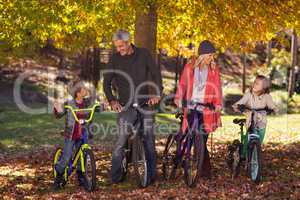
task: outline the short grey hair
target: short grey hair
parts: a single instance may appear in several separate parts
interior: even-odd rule
[[[120,29],[116,31],[113,35],[112,40],[114,41],[119,40],[126,41],[130,41],[131,37],[129,32],[128,31],[123,29]]]

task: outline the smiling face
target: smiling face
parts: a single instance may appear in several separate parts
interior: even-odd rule
[[[210,65],[214,60],[214,54],[206,54],[203,60],[203,64],[206,65]]]
[[[130,42],[128,41],[118,40],[114,40],[113,42],[115,47],[116,47],[117,52],[119,52],[121,56],[125,56],[125,55],[129,54],[131,46]]]
[[[255,79],[255,82],[254,80],[252,91],[257,94],[262,94],[264,90],[264,81],[260,79]]]
[[[87,96],[88,94],[88,92],[86,88],[85,87],[81,87],[77,92],[76,90],[76,97],[77,99],[81,99]]]

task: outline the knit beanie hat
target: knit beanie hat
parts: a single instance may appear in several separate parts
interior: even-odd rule
[[[216,50],[212,43],[210,41],[206,40],[205,40],[201,42],[198,49],[198,54],[201,55],[205,54],[214,53],[216,52]]]

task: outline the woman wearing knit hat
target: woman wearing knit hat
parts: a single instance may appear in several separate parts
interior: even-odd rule
[[[184,109],[184,118],[181,129],[185,132],[188,126],[188,111],[194,108],[195,103],[201,103],[205,104],[209,103],[214,105],[215,110],[213,111],[205,107],[201,108],[197,107],[197,111],[200,121],[201,126],[199,131],[204,135],[205,152],[203,166],[201,172],[202,177],[209,178],[211,177],[211,167],[209,153],[207,147],[208,134],[216,130],[221,124],[220,112],[222,108],[222,92],[219,66],[215,63],[214,56],[216,49],[210,41],[205,40],[200,43],[198,51],[199,56],[186,64],[181,75],[178,87],[174,101],[178,107],[182,107],[182,101],[187,102],[187,106]]]

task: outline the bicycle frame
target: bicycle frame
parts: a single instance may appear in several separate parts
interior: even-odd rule
[[[88,143],[87,129],[86,124],[90,123],[92,120],[94,116],[96,109],[96,108],[100,107],[100,106],[99,102],[97,102],[90,108],[80,109],[76,109],[68,105],[65,105],[64,108],[70,110],[76,122],[83,126],[82,131],[82,137],[81,142],[82,142],[79,148],[72,159],[70,160],[64,175],[66,180],[67,177],[65,176],[70,176],[77,165],[79,160],[80,160],[82,173],[83,172],[85,172],[85,167],[83,151],[86,149],[91,149],[90,145]],[[79,112],[88,112],[86,111],[91,112],[89,117],[88,119],[84,119],[83,121],[77,117],[76,113]],[[74,143],[73,147],[73,149],[75,145]]]
[[[192,124],[191,129],[189,123],[188,124],[188,130],[182,137],[182,133],[179,131],[176,135],[177,138],[179,138],[178,145],[177,153],[176,153],[178,157],[178,161],[182,160],[183,155],[184,155],[188,158],[190,158],[191,153],[190,153],[192,145],[192,139],[197,132],[198,132],[199,126],[198,110],[197,109],[198,106],[202,106],[207,107],[213,110],[214,108],[215,107],[211,104],[205,104],[197,103],[194,109],[191,109],[193,115],[191,118],[192,122],[190,123]],[[183,141],[183,145],[182,147],[182,143]]]
[[[267,108],[255,109],[251,109],[247,107],[246,107],[242,109],[244,109],[249,110],[251,113],[250,126],[245,132],[243,126],[245,125],[240,125],[240,136],[241,142],[243,145],[243,146],[242,150],[241,155],[243,159],[247,158],[248,152],[248,145],[250,141],[257,138],[259,139],[259,137],[258,135],[254,133],[254,114],[255,112],[264,111],[268,111],[268,109]],[[241,106],[240,104],[239,106]]]
[[[91,149],[90,145],[87,142],[87,136],[85,128],[84,127],[82,134],[83,138],[81,139],[82,141],[82,143],[80,147],[75,154],[73,158],[73,159],[70,160],[69,163],[67,171],[69,177],[72,174],[73,170],[74,169],[75,169],[77,165],[79,160],[80,160],[81,165],[81,169],[84,174],[85,170],[84,163],[84,158],[83,151],[86,149]],[[73,147],[73,149],[75,145],[74,143]]]
[[[180,138],[180,140],[178,144],[178,150],[177,154],[180,159],[180,161],[184,154],[188,158],[190,158],[190,152],[192,145],[192,139],[195,133],[195,130],[198,130],[199,124],[199,119],[197,115],[195,114],[193,114],[197,116],[193,116],[192,119],[193,120],[191,128],[188,128],[188,131],[184,134],[182,138]],[[181,134],[183,133],[179,132],[176,134],[180,134],[180,136],[182,136]],[[182,144],[182,140],[183,142],[183,147]]]
[[[244,125],[240,125],[240,140],[243,145],[241,155],[242,159],[246,159],[248,154],[248,131],[244,131]]]

